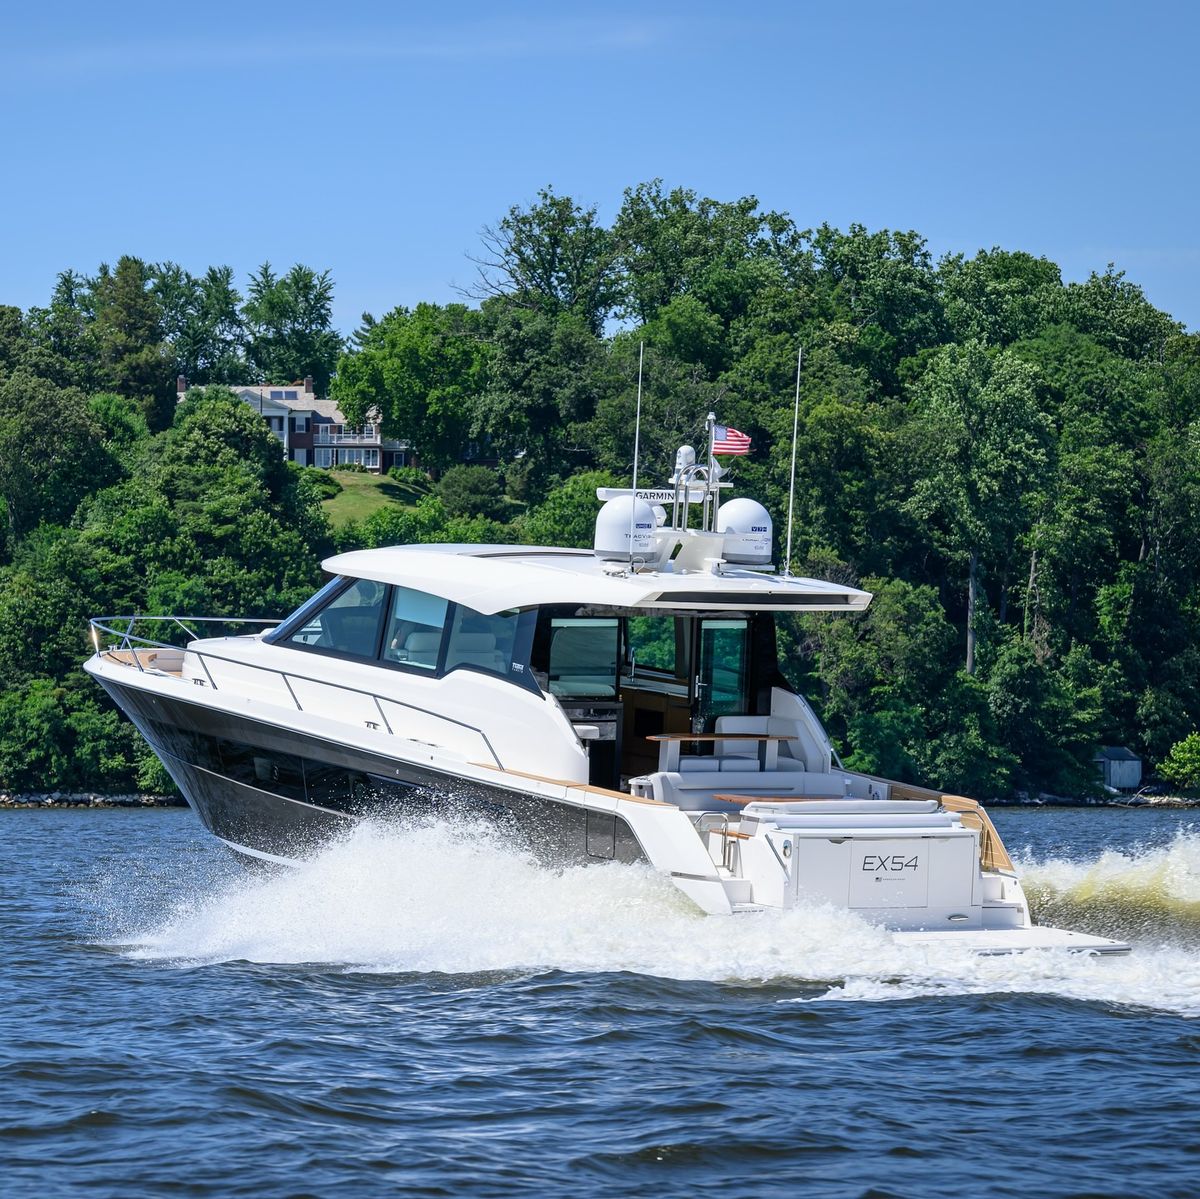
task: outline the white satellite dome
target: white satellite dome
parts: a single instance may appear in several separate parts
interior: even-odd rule
[[[634,558],[651,556],[654,546],[654,533],[657,523],[654,512],[648,503],[631,495],[624,495],[607,501],[600,510],[595,524],[594,553],[599,559],[628,561]]]
[[[765,507],[756,501],[745,497],[740,497],[731,500],[721,506],[718,513],[717,532],[725,534],[723,557],[731,564],[764,565],[771,563],[772,552],[773,523]]]

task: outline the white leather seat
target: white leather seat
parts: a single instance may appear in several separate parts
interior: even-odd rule
[[[458,632],[452,639],[446,665],[447,671],[457,666],[475,666],[498,673],[504,672],[507,666],[502,655],[496,649],[497,641],[495,635],[485,632]]]
[[[659,771],[647,776],[655,798],[689,810],[739,810],[739,805],[716,801],[713,796],[720,793],[759,796],[767,803],[773,798],[785,799],[812,796],[824,798],[841,798],[846,791],[843,775],[802,771],[770,772],[742,769],[722,769],[705,771],[671,772]]]
[[[435,668],[442,637],[441,632],[420,631],[409,634],[405,641],[403,660],[411,664],[431,669]]]
[[[731,733],[767,735],[769,718],[764,716],[718,716],[715,723],[715,734]],[[752,741],[716,741],[714,753],[722,757],[737,757],[759,759],[759,744]]]
[[[716,718],[715,733],[736,733],[783,737],[789,739],[769,744],[766,756],[772,771],[802,771],[807,769],[803,754],[802,730],[798,721],[789,719],[763,716],[724,716]],[[723,758],[758,760],[760,746],[755,741],[730,741],[716,742],[715,753]]]

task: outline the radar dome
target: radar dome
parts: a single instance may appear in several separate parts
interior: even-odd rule
[[[729,563],[751,565],[765,565],[771,563],[773,526],[771,518],[764,506],[751,499],[740,497],[731,500],[721,506],[718,513],[717,532],[725,534],[723,556]]]
[[[595,523],[594,553],[599,559],[627,561],[639,557],[649,557],[653,552],[653,536],[656,525],[655,515],[649,504],[630,495],[610,499],[603,505]]]

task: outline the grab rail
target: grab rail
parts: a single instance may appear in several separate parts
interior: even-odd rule
[[[202,639],[177,616],[135,616],[98,616],[89,620],[93,645],[98,656],[116,651],[130,653],[139,672],[147,672],[138,655],[138,649],[172,649],[190,653],[200,662],[212,690],[219,691],[205,658],[279,676],[298,711],[304,711],[292,686],[292,680],[319,684],[362,696],[372,701],[388,734],[396,735],[382,707],[381,698],[397,706],[442,720],[477,734],[485,744],[497,767],[504,767],[489,738],[481,728],[438,712],[371,691],[277,667],[251,662],[185,646],[155,640],[133,633],[137,622],[173,622],[194,641]],[[275,627],[280,624],[279,620],[255,618],[196,617],[188,616],[187,620],[195,624],[259,625]],[[118,646],[101,647],[101,632],[119,639]],[[109,622],[128,621],[124,629],[113,628]]]
[[[703,812],[696,822],[697,831],[701,836],[713,830],[710,821],[719,821],[719,828],[717,834],[722,840],[722,856],[720,864],[723,868],[732,871],[732,837],[729,831],[729,817],[727,813],[719,812]]]

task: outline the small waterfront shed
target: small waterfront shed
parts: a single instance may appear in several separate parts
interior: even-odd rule
[[[1140,786],[1142,777],[1142,760],[1125,747],[1112,747],[1106,746],[1101,748],[1094,759],[1098,767],[1105,785],[1118,790],[1135,790]]]

